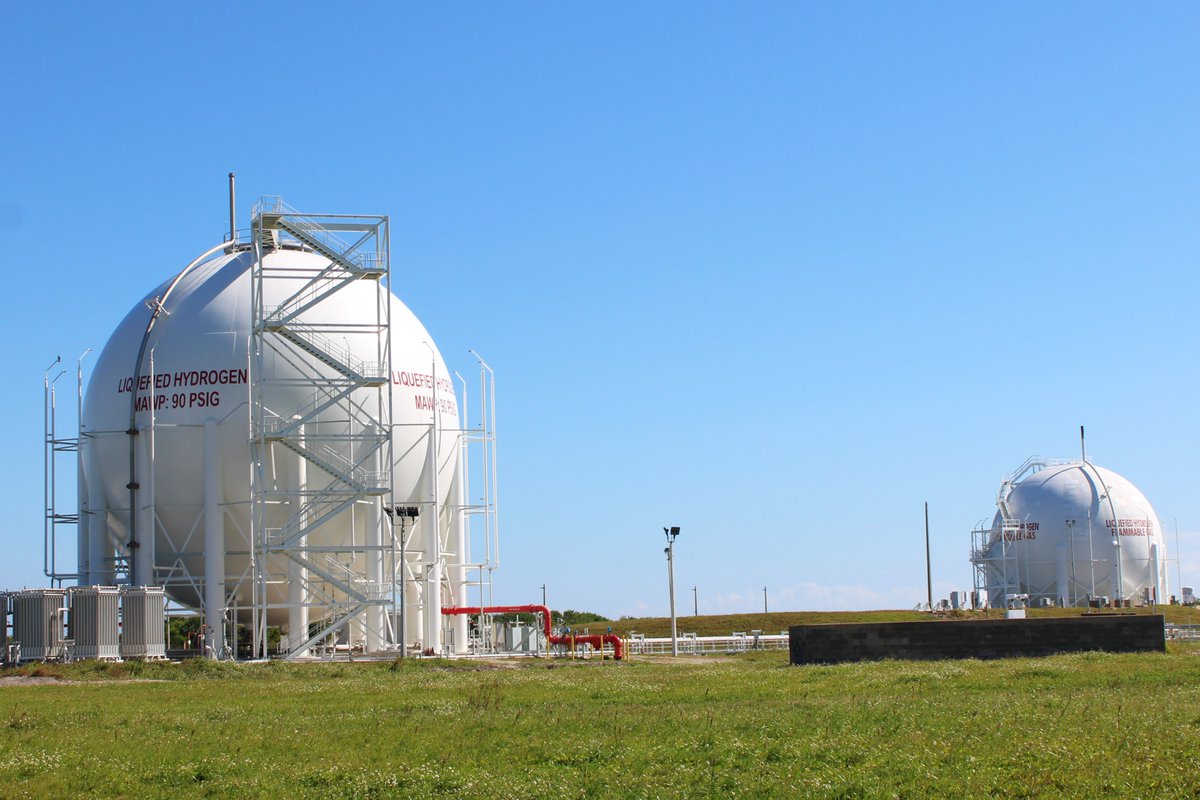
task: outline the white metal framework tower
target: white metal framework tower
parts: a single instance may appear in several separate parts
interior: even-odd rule
[[[67,372],[58,366],[63,362],[60,355],[46,370],[44,382],[44,573],[54,585],[61,586],[64,580],[87,581],[89,570],[101,571],[102,566],[98,557],[95,565],[90,564],[91,555],[88,550],[86,531],[89,521],[86,502],[82,492],[76,491],[74,510],[63,510],[58,497],[61,462],[68,460],[78,486],[84,485],[83,458],[84,435],[78,421],[82,418],[83,379],[83,361],[91,351],[90,347],[77,360],[76,379],[75,437],[64,437],[59,433],[56,382]],[[75,529],[77,543],[77,569],[73,572],[66,572],[59,567],[57,550],[60,528]]]
[[[461,427],[458,432],[458,444],[461,469],[461,491],[457,493],[458,513],[462,514],[465,530],[461,547],[463,554],[457,558],[462,596],[453,598],[456,604],[494,606],[493,575],[500,563],[500,531],[499,527],[495,413],[495,373],[479,354],[471,350],[479,365],[478,423],[470,424],[472,401],[469,396],[467,380],[456,372],[462,394],[462,410]],[[470,633],[470,641],[464,643],[471,652],[492,652],[499,644],[491,640],[492,630],[486,619]],[[476,486],[482,488],[477,495],[471,492]],[[465,618],[455,618],[465,624]],[[458,636],[466,633],[460,628]]]
[[[395,565],[384,566],[396,551],[395,533],[386,513],[393,494],[392,453],[389,219],[385,216],[300,214],[275,197],[256,202],[252,215],[251,435],[252,439],[251,529],[254,554],[253,649],[260,658],[267,655],[267,620],[272,609],[286,608],[289,633],[281,647],[292,657],[304,654],[313,644],[342,633],[362,640],[368,653],[385,649],[393,640],[385,611],[396,604]],[[355,321],[323,321],[317,307],[324,301],[360,281],[373,286],[374,308]],[[325,259],[317,268],[290,262],[285,241]],[[274,479],[277,463],[294,458],[299,484],[288,488]],[[363,520],[361,527],[329,524],[347,515]],[[372,345],[375,356],[367,362],[356,356]],[[286,602],[271,590],[287,585]]]
[[[972,540],[970,559],[974,569],[974,594],[977,604],[987,603],[991,604],[1020,591],[1020,564],[1011,543],[1016,542],[1022,530],[1020,521],[1004,517],[998,527],[979,527],[972,531]]]
[[[493,606],[492,576],[499,563],[493,371],[479,356],[479,392],[468,401],[464,378],[460,406],[450,372],[420,322],[391,294],[388,216],[301,214],[274,197],[253,205],[250,236],[233,236],[195,258],[153,297],[114,332],[89,383],[86,425],[79,397],[80,435],[65,439],[56,421],[54,381],[62,376],[58,359],[46,373],[46,570],[55,582],[77,578],[81,585],[158,585],[181,607],[203,612],[205,651],[214,658],[349,652],[485,652],[493,646],[486,623],[469,634],[466,616],[442,614],[447,606]],[[173,389],[192,375],[231,375],[217,409],[216,392],[201,407]],[[78,515],[60,506],[55,487],[69,458],[78,474]],[[70,525],[78,531],[77,572],[62,571],[55,545]],[[75,370],[82,395],[82,365]],[[276,647],[275,631],[287,631]]]

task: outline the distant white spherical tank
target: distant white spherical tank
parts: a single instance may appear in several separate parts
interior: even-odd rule
[[[995,580],[990,603],[1002,606],[1005,592],[998,588],[1007,581],[1008,593],[1027,593],[1033,599],[1048,598],[1056,604],[1085,604],[1090,596],[1140,600],[1150,591],[1150,601],[1161,602],[1166,584],[1165,550],[1161,523],[1150,502],[1136,486],[1114,471],[1087,463],[1061,463],[1045,467],[1001,489],[1001,506],[994,518],[985,557]],[[1005,509],[1011,524],[1004,527]]]
[[[129,435],[131,398],[137,396],[143,404],[136,425],[146,429],[153,413],[153,437],[136,436],[139,460],[153,448],[153,476],[138,491],[138,504],[153,504],[155,512],[154,582],[163,584],[174,601],[193,608],[201,606],[205,573],[200,512],[204,502],[204,425],[211,419],[217,426],[222,507],[225,511],[226,580],[240,607],[250,606],[249,554],[251,463],[251,274],[254,254],[246,251],[218,255],[190,272],[175,289],[148,342],[139,386],[132,386],[136,357],[151,314],[149,303],[165,291],[166,283],[149,293],[120,323],[98,358],[86,391],[82,425],[91,447],[86,467],[92,517],[103,519],[109,546],[120,552],[129,527]],[[395,429],[393,468],[397,503],[429,500],[427,443],[435,404],[442,417],[437,486],[442,504],[448,501],[454,472],[459,409],[450,374],[424,326],[401,301],[391,294],[391,414]],[[379,295],[371,281],[360,280],[324,300],[305,319],[349,323],[374,321]],[[294,388],[273,391],[270,413],[286,417],[313,400],[314,390],[299,379]],[[362,361],[379,361],[378,338],[349,332],[337,342]],[[269,479],[284,489],[298,480],[298,459],[282,455],[266,466]],[[318,268],[328,261],[310,253],[291,250],[266,253],[265,260],[286,259],[289,265]],[[266,367],[277,380],[303,374],[287,356],[268,353]],[[282,302],[290,290],[284,280],[267,283],[266,307]],[[333,538],[362,537],[360,532],[343,529],[322,534]],[[346,515],[342,527],[366,524],[357,512]],[[273,602],[285,601],[287,587],[271,587]],[[331,417],[323,425],[339,424]]]

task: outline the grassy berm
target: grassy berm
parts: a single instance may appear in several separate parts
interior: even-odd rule
[[[682,608],[677,618],[678,633],[693,632],[703,636],[727,636],[734,631],[762,630],[768,634],[778,634],[792,625],[811,624],[935,621],[952,622],[962,620],[1003,618],[1003,610],[977,611],[953,611],[931,615],[927,612],[908,610],[885,610],[837,612],[797,611],[727,615],[684,615]],[[1196,606],[1160,605],[1115,611],[1090,611],[1079,608],[1028,609],[1027,614],[1032,618],[1081,616],[1091,613],[1162,614],[1169,624],[1200,624],[1200,609]],[[610,622],[592,622],[579,625],[580,629],[587,628],[592,632],[605,632],[609,626],[614,634],[628,635],[632,630],[653,637],[670,636],[670,618],[626,618]]]
[[[1195,797],[1200,788],[1200,647],[1173,644],[1167,654],[1083,654],[997,661],[890,662],[791,668],[783,651],[689,658],[643,658],[628,662],[526,660],[506,663],[425,661],[310,665],[213,663],[37,666],[6,672],[0,686],[0,797],[455,797],[504,798],[845,797]]]

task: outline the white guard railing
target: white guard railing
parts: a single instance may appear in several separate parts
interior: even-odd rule
[[[739,653],[755,650],[783,650],[788,648],[789,637],[786,633],[755,635],[748,634],[740,635],[735,634],[727,636],[697,636],[693,634],[686,634],[677,637],[678,652],[682,654]],[[670,637],[648,638],[635,634],[628,639],[629,654],[634,655],[669,654],[673,651]]]
[[[1174,624],[1169,623],[1165,625],[1165,638],[1169,641],[1200,641],[1200,625]]]

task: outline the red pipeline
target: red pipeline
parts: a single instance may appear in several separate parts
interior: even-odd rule
[[[552,634],[550,610],[543,605],[514,605],[512,606],[466,607],[442,607],[442,615],[475,615],[487,613],[541,613],[543,620],[544,634],[548,643],[562,645],[587,644],[603,654],[603,644],[612,645],[615,659],[619,660],[623,659],[624,644],[620,637],[614,634],[595,634],[556,636]]]

